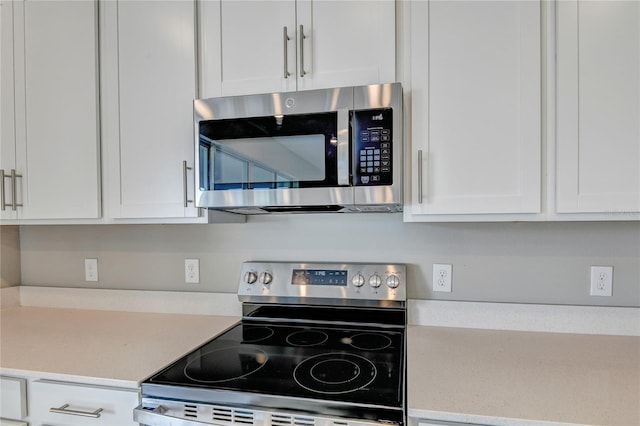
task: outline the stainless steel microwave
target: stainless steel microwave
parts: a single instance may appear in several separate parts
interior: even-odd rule
[[[203,99],[194,101],[196,164],[196,203],[198,207],[248,214],[279,212],[396,212],[402,210],[403,146],[402,88],[399,83],[292,92]]]

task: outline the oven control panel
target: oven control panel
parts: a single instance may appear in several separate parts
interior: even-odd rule
[[[238,293],[241,300],[266,298],[294,298],[301,301],[315,299],[379,301],[406,302],[406,264],[356,263],[301,263],[279,262],[246,262],[242,264]]]

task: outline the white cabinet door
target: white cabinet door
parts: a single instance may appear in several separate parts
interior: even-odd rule
[[[204,70],[201,74],[203,97],[209,97],[296,90],[296,4],[295,0],[271,1],[245,1],[223,0],[202,2],[202,34]]]
[[[411,189],[405,220],[456,220],[467,220],[464,215],[479,215],[537,213],[541,212],[541,66],[540,3],[535,1],[418,1],[410,3],[410,57],[411,159]]]
[[[12,182],[10,177],[11,170],[15,170],[15,130],[14,107],[14,84],[13,61],[13,0],[2,0],[0,4],[0,176],[0,219],[17,219],[17,209],[13,208]]]
[[[300,90],[391,82],[395,81],[395,2],[391,0],[364,0],[330,1],[292,0],[244,1],[222,0],[203,2],[201,6],[201,98],[211,97]]]
[[[395,2],[391,0],[323,1],[297,0],[298,72],[298,90],[326,88],[395,82]]]
[[[22,177],[16,179],[18,210],[18,219],[69,219],[98,218],[100,213],[98,94],[97,25],[97,1],[56,1],[15,1],[13,5],[15,85],[15,169]]]
[[[14,377],[0,376],[0,420],[14,420],[16,421],[24,419],[27,415],[27,394],[26,387],[27,383],[26,379]]]
[[[196,96],[195,17],[195,1],[159,1],[125,0],[102,3],[103,43],[103,68],[105,131],[107,162],[108,209],[110,218],[173,218],[196,217],[199,211],[193,205],[194,182],[193,168],[194,150],[193,101]]]
[[[557,2],[557,75],[556,210],[560,213],[625,213],[640,212],[640,1],[566,1]]]

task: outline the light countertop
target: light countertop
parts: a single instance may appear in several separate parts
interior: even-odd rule
[[[492,330],[411,325],[408,329],[408,409],[410,417],[511,426],[554,424],[640,425],[640,337]],[[2,374],[84,382],[134,388],[150,375],[236,323],[240,316],[196,315],[126,312],[21,306],[0,309],[0,370]]]
[[[538,425],[545,421],[557,424],[586,424],[640,426],[640,337],[468,329],[440,327],[408,326],[408,402],[409,416],[462,422],[507,425]]]
[[[137,387],[147,377],[237,322],[240,317],[226,316],[143,313],[33,307],[9,307],[0,310],[0,367],[3,374],[39,375],[43,378],[79,381],[90,378],[92,383],[125,387]]]

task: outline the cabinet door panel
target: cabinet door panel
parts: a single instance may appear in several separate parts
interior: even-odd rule
[[[0,169],[9,174],[11,169],[15,169],[15,133],[14,110],[13,37],[13,2],[4,0],[0,2]],[[10,181],[4,178],[0,184],[0,190],[4,195],[5,203],[12,203]],[[16,219],[16,213],[9,205],[0,210],[0,219]]]
[[[640,3],[632,1],[564,1],[557,4],[558,31],[557,35],[558,97],[557,142],[557,211],[561,213],[590,213],[640,212]]]
[[[461,214],[538,213],[540,209],[541,166],[540,99],[540,4],[536,2],[502,2],[433,1],[413,3],[411,15],[411,75],[413,167],[412,213],[417,214]],[[423,164],[417,165],[417,150],[423,150]],[[422,167],[422,182],[418,182],[418,167]]]
[[[297,0],[298,32],[303,24],[305,39],[301,41],[298,33],[298,89],[312,89],[394,82],[395,78],[395,2],[391,0],[339,1],[321,1]],[[301,75],[300,69],[302,62],[305,75]]]
[[[119,99],[119,164],[110,166],[110,171],[118,177],[109,182],[118,186],[116,199],[111,201],[110,209],[112,218],[151,218],[196,217],[197,211],[192,204],[184,208],[183,171],[183,160],[192,168],[194,159],[193,101],[196,96],[195,21],[194,1],[119,1],[117,7]],[[187,193],[193,194],[193,172],[189,171]]]
[[[0,418],[18,420],[25,418],[27,415],[27,404],[26,381],[25,379],[12,377],[6,377],[0,376]]]
[[[296,4],[294,0],[278,1],[245,1],[223,0],[220,7],[221,19],[219,26],[221,39],[220,55],[221,59],[219,75],[221,83],[220,94],[224,96],[253,93],[266,93],[296,89]],[[286,59],[284,32],[286,26],[289,39],[286,43]],[[290,75],[285,78],[285,58],[287,71]]]
[[[18,180],[22,206],[19,214],[21,219],[53,219],[96,218],[100,216],[99,163],[97,26],[97,3],[93,1],[21,1],[14,4],[16,79],[16,169],[23,177]]]

